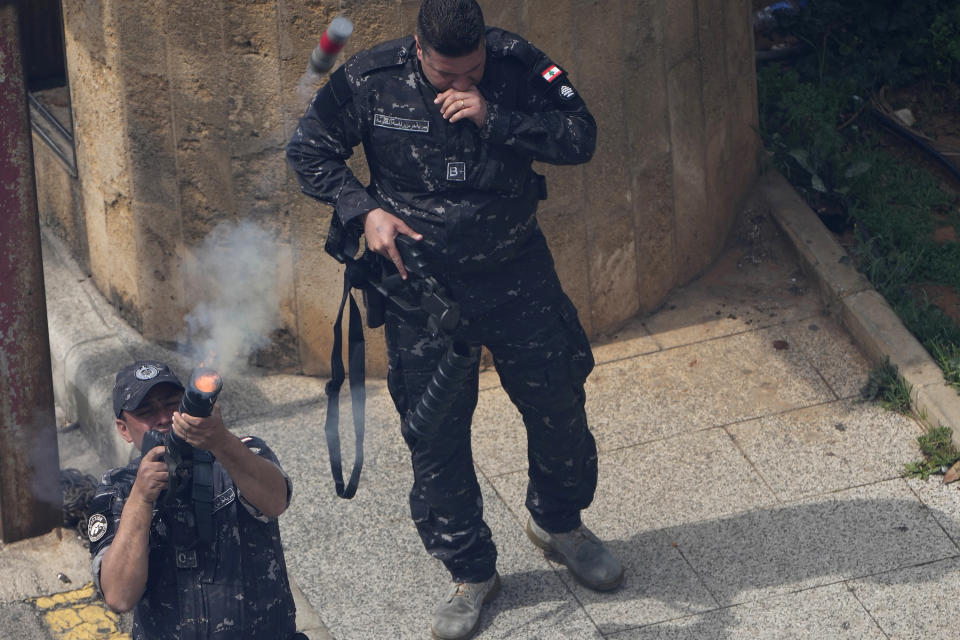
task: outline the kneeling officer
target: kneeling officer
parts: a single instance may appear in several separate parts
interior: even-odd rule
[[[292,485],[273,452],[257,437],[238,438],[225,428],[217,405],[209,417],[202,418],[178,412],[185,387],[165,363],[141,360],[118,371],[112,397],[119,435],[142,451],[142,456],[125,467],[107,471],[97,489],[88,520],[94,582],[109,607],[118,612],[134,610],[133,639],[153,639],[304,638],[295,634],[295,609],[287,576],[277,519],[289,504]],[[206,507],[205,535],[198,530],[198,512],[188,488],[190,478],[178,478],[172,491],[167,446],[155,446],[172,429],[184,446],[212,454],[206,475],[212,488]]]

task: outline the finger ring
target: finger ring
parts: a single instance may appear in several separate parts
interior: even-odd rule
[[[458,102],[460,102],[460,107],[461,109],[464,108],[465,104],[463,99],[462,99]]]

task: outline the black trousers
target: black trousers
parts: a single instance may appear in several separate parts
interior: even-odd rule
[[[584,383],[594,364],[591,349],[572,302],[563,294],[539,301],[535,292],[476,318],[464,319],[454,339],[486,346],[491,351],[502,385],[522,415],[527,435],[528,457],[528,484],[526,505],[534,520],[548,532],[566,532],[580,525],[580,512],[592,502],[597,480],[597,454],[595,440],[589,431],[584,408]],[[403,425],[402,433],[411,451],[414,481],[409,497],[412,516],[427,552],[444,563],[455,581],[475,582],[488,579],[495,571],[497,551],[483,517],[482,498],[474,467],[471,446],[471,420],[478,398],[478,371],[474,369],[435,438],[418,438]],[[414,408],[449,345],[450,338],[432,338],[424,329],[424,319],[387,311],[385,327],[389,359],[388,386],[401,418]]]

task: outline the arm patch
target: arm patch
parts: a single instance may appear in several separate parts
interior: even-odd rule
[[[548,89],[552,102],[562,110],[567,111],[584,106],[584,103],[578,92],[569,81],[564,72],[563,77],[558,78],[553,86]]]

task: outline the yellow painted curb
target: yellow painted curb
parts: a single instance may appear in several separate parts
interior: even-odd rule
[[[108,609],[103,601],[98,597],[91,582],[76,590],[33,599],[34,607],[43,612],[43,619],[55,640],[130,640],[130,634],[122,632],[119,627],[119,616]]]

